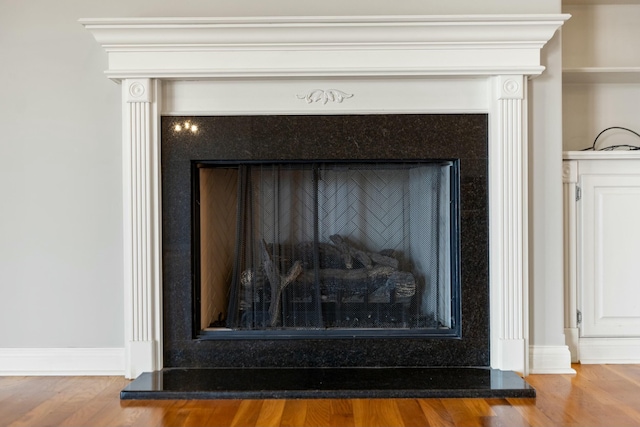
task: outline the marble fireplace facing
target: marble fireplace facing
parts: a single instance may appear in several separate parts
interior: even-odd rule
[[[375,129],[375,119],[388,115],[425,118],[427,124],[420,134],[438,128],[432,117],[480,117],[486,153],[487,258],[488,286],[484,356],[467,363],[527,374],[528,305],[527,78],[541,74],[540,50],[568,17],[564,15],[457,15],[453,16],[368,16],[219,18],[82,19],[82,23],[109,54],[107,76],[122,84],[123,178],[125,237],[125,277],[126,377],[135,378],[139,374],[181,364],[199,365],[203,358],[188,348],[217,345],[220,351],[250,342],[254,349],[240,360],[221,362],[222,366],[245,366],[252,355],[263,354],[264,345],[272,345],[263,340],[211,340],[198,338],[192,285],[178,291],[187,294],[191,304],[170,309],[175,289],[164,268],[175,260],[162,250],[170,244],[182,245],[181,254],[191,251],[190,232],[175,236],[176,224],[167,224],[176,212],[165,212],[166,193],[171,185],[164,182],[168,147],[163,147],[172,120],[214,120],[219,117],[282,117],[285,124],[297,117],[365,117],[371,120],[365,128]],[[388,346],[414,341],[431,342],[431,338],[401,337],[395,344],[366,337],[358,341],[371,343],[356,359],[375,355],[373,364],[384,365]],[[289,132],[304,131],[291,141],[309,141],[310,146],[322,145],[325,128],[293,126]],[[297,359],[304,348],[281,348],[286,364]],[[331,339],[332,346],[353,349],[353,339]],[[395,124],[390,133],[401,141],[409,127]],[[463,301],[461,338],[447,338],[447,342],[464,342],[466,313]],[[444,147],[458,137],[421,139]],[[192,284],[190,267],[171,273]],[[310,365],[327,358],[327,352],[310,353]],[[466,298],[464,256],[461,272],[461,299]],[[190,192],[182,191],[177,200],[190,208]],[[463,159],[468,150],[444,156],[450,160]],[[445,128],[443,135],[462,131],[462,125]],[[370,138],[393,147],[394,138]],[[176,348],[176,327],[185,338]],[[217,161],[214,154],[190,160]],[[421,153],[409,161],[433,159]],[[284,159],[301,160],[300,152]],[[338,144],[337,154],[349,146]],[[316,337],[302,346],[312,346]]]

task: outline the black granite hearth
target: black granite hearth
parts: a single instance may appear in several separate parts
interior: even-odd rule
[[[388,367],[384,368],[167,368],[161,371],[143,374],[121,391],[121,399],[149,400],[178,399],[264,399],[327,398],[440,398],[457,397],[480,398],[506,398],[510,397],[535,398],[535,390],[514,372],[472,367],[450,368]]]

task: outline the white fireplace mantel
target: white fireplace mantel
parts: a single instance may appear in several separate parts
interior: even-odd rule
[[[81,23],[90,30],[109,55],[108,77],[115,79],[147,77],[168,79],[238,77],[403,76],[443,76],[512,74],[537,75],[543,71],[539,58],[539,51],[568,16],[566,15],[453,15],[449,16],[367,16],[323,17],[92,19],[82,19]]]
[[[126,376],[132,378],[143,372],[162,369],[162,268],[161,264],[160,115],[436,113],[483,112],[489,114],[489,223],[491,367],[528,373],[528,310],[527,101],[527,78],[543,73],[539,52],[569,15],[454,15],[450,16],[348,16],[312,17],[96,19],[80,20],[108,53],[107,77],[122,83],[123,171],[125,264],[125,320]]]

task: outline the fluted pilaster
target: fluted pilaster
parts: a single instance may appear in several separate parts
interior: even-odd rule
[[[155,370],[161,367],[161,278],[160,251],[161,244],[160,227],[159,134],[157,128],[158,115],[157,110],[158,82],[151,79],[130,79],[123,81],[123,125],[124,255],[126,366],[126,376],[132,378],[143,372]]]
[[[526,88],[524,75],[501,75],[493,78],[494,102],[490,125],[491,131],[489,153],[490,207],[490,241],[491,325],[492,332],[491,347],[491,365],[503,369],[510,369],[526,374],[527,369],[528,307],[527,301],[528,287],[528,210],[526,102]]]

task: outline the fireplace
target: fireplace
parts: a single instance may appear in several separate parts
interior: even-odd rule
[[[454,16],[377,16],[109,19],[86,19],[82,21],[109,54],[108,77],[122,83],[123,165],[126,376],[135,377],[142,372],[160,370],[166,362],[181,359],[194,364],[199,358],[178,348],[164,352],[166,341],[178,338],[167,331],[167,323],[174,320],[173,314],[163,320],[163,308],[177,295],[163,292],[163,269],[191,249],[189,240],[173,240],[173,232],[163,231],[163,194],[160,137],[164,132],[161,117],[192,117],[380,115],[483,114],[487,121],[488,183],[489,343],[491,368],[511,369],[526,374],[528,363],[528,289],[527,78],[541,74],[540,50],[566,19],[567,15],[458,15]],[[286,359],[305,358],[315,340],[307,340],[307,347],[282,351]],[[254,340],[252,353],[239,356],[238,364],[263,355],[260,340]],[[358,351],[376,359],[394,341]],[[180,324],[182,336],[194,336],[194,320]],[[171,241],[183,249],[163,257],[161,249]],[[225,348],[248,340],[220,341],[220,353],[229,354]],[[334,339],[334,347],[347,347],[352,339]],[[327,129],[307,127],[306,132],[316,137]],[[182,268],[173,274],[189,276],[189,269]],[[189,207],[189,193],[181,194]],[[412,160],[424,160],[431,156],[417,156]],[[460,342],[458,338],[437,341]],[[190,167],[184,179],[190,180]]]
[[[487,116],[482,114],[380,115],[286,116],[164,117],[162,123],[163,234],[165,361],[166,367],[275,366],[489,366]],[[184,124],[197,127],[197,132],[184,131]]]

